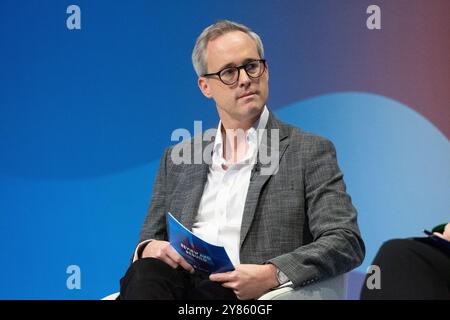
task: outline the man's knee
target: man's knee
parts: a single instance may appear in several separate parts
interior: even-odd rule
[[[133,278],[137,280],[141,280],[153,278],[158,278],[171,277],[177,271],[164,262],[156,258],[143,258],[136,261],[130,266],[129,270],[132,274]]]
[[[185,284],[185,278],[180,270],[174,269],[161,260],[154,258],[144,258],[136,261],[130,266],[124,278],[120,280],[121,288],[120,299],[181,299],[183,292],[183,288]]]

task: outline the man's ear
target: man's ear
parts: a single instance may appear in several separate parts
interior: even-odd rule
[[[267,75],[267,80],[269,80],[269,68],[267,62],[266,63],[266,67],[265,71]]]
[[[205,97],[210,98],[212,97],[211,90],[210,92],[210,87],[206,78],[203,77],[199,77],[198,80],[198,85],[201,91]]]

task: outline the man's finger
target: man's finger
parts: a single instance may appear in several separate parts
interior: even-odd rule
[[[435,235],[443,239],[444,239],[444,237],[441,233],[435,232],[432,234]]]
[[[167,251],[167,255],[175,262],[179,265],[186,270],[191,273],[195,272],[194,268],[175,250],[172,246],[170,246]]]
[[[228,288],[234,290],[237,288],[236,283],[232,282],[223,282],[221,285],[226,288]]]
[[[179,264],[186,270],[191,273],[194,273],[195,271],[195,269],[183,258],[181,258],[181,260]]]
[[[230,272],[226,272],[224,273],[219,273],[211,274],[209,278],[211,281],[224,282],[229,281],[230,279]]]
[[[177,263],[173,260],[167,255],[164,256],[159,259],[161,260],[167,264],[174,269],[176,269],[178,267],[178,263]]]

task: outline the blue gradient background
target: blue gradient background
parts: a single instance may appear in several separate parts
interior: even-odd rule
[[[6,1],[0,4],[0,299],[96,299],[118,290],[120,278],[126,270],[150,199],[153,181],[163,148],[170,144],[170,133],[178,127],[193,131],[193,120],[203,120],[203,128],[216,127],[218,119],[214,104],[203,97],[197,87],[190,56],[195,39],[202,29],[219,18],[226,18],[247,24],[260,34],[264,42],[270,71],[270,95],[268,105],[282,120],[331,139],[335,144],[348,189],[359,212],[359,221],[367,249],[366,261],[353,274],[349,298],[357,297],[360,278],[382,242],[394,237],[420,236],[421,230],[449,220],[450,149],[449,142],[450,61],[449,21],[450,1],[376,1],[382,11],[382,30],[370,31],[365,27],[366,9],[374,1],[199,1],[195,2],[157,1]],[[82,30],[69,31],[66,27],[66,7],[75,3],[81,7]],[[72,263],[81,267],[81,290],[67,290],[65,269]]]

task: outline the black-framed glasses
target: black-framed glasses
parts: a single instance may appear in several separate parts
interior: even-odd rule
[[[223,83],[227,85],[232,85],[236,83],[239,79],[241,69],[244,69],[248,77],[255,79],[261,77],[266,67],[266,59],[260,59],[258,60],[254,60],[250,61],[243,65],[234,67],[227,67],[215,73],[211,73],[202,75],[203,77],[218,76]]]

